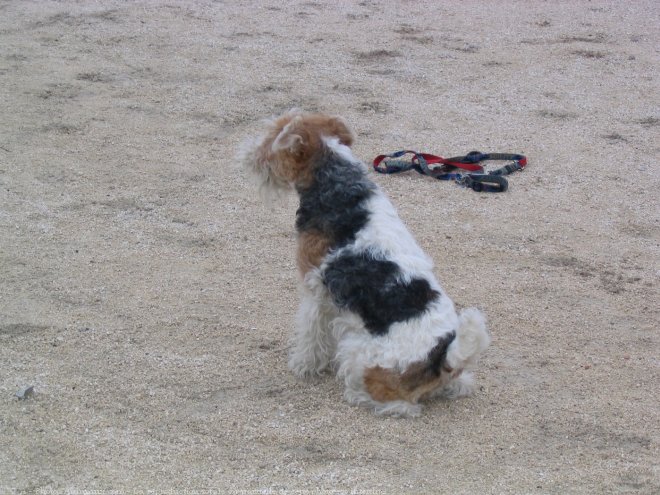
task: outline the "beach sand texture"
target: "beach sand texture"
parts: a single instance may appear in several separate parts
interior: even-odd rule
[[[300,1],[130,2],[110,1],[0,1],[0,493],[164,493],[561,494],[660,493],[659,310],[660,259],[659,86],[660,6],[654,1]],[[493,339],[477,370],[478,389],[471,398],[428,403],[419,419],[377,417],[342,400],[342,386],[329,375],[306,382],[293,377],[285,365],[298,299],[294,233],[295,196],[264,205],[234,158],[240,141],[260,131],[260,121],[294,107],[342,115],[356,133],[354,153],[368,164],[376,155],[407,148],[451,157],[472,151],[525,153],[530,161],[525,171],[511,175],[507,193],[486,195],[413,173],[371,176],[387,193],[417,240],[435,261],[438,278],[459,307],[477,306],[486,313]],[[35,388],[20,401],[15,394],[27,385]]]

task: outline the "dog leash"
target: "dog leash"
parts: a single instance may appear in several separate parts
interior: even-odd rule
[[[508,188],[508,181],[504,176],[524,169],[527,164],[527,159],[524,155],[505,153],[485,153],[473,151],[464,156],[445,158],[435,155],[408,150],[403,150],[390,154],[378,155],[373,162],[374,170],[379,173],[390,174],[404,172],[412,169],[422,174],[430,176],[439,180],[453,180],[459,185],[470,188],[477,192],[505,192]],[[491,161],[509,161],[512,162],[498,169],[486,172],[480,162]],[[469,173],[457,173],[452,171],[456,169],[464,170]],[[410,159],[400,159],[406,155],[413,155]],[[441,164],[435,168],[428,165]]]

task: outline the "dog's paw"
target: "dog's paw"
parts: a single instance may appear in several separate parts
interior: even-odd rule
[[[291,372],[297,377],[303,379],[309,379],[321,375],[328,367],[328,363],[310,361],[307,359],[300,359],[297,355],[292,355],[289,359],[288,366]]]
[[[378,403],[374,408],[374,414],[408,418],[413,417],[419,417],[421,414],[421,405],[412,403],[405,401],[390,401],[392,402]]]

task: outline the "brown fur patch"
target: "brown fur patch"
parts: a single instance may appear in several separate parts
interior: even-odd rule
[[[364,381],[366,390],[374,400],[381,402],[387,402],[397,400],[407,400],[405,391],[401,388],[400,375],[394,371],[377,366],[377,367],[366,369],[364,373]]]
[[[353,135],[342,119],[336,117],[332,117],[321,114],[308,114],[303,116],[302,122],[305,129],[317,136],[336,137],[339,139],[340,143],[349,147],[353,145]]]
[[[327,253],[332,243],[332,240],[320,233],[315,231],[308,231],[300,233],[298,240],[297,263],[302,277],[311,269],[319,266]]]
[[[263,166],[268,167],[270,175],[275,175],[275,181],[285,181],[300,187],[306,187],[310,185],[313,179],[313,161],[323,147],[323,137],[337,137],[342,145],[351,146],[353,142],[353,135],[346,125],[340,118],[319,114],[289,113],[280,117],[273,122],[271,129],[258,150]],[[273,151],[272,145],[288,124],[292,124],[287,130],[287,135],[295,137],[290,148]]]
[[[275,163],[272,167],[272,172],[287,181],[301,187],[308,187],[313,182],[313,170],[311,166],[310,161],[305,152],[290,153],[285,151],[281,151],[276,154],[277,157]]]
[[[439,375],[429,368],[426,362],[411,364],[406,371],[402,373],[378,366],[366,369],[364,375],[365,388],[373,399],[380,402],[387,402],[397,400],[402,400],[415,403],[437,389],[448,383],[451,378],[451,374],[443,370]]]

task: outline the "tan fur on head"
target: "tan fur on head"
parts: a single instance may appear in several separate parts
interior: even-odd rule
[[[260,187],[268,189],[285,189],[293,187],[308,187],[313,179],[314,158],[321,152],[324,146],[323,138],[337,138],[342,145],[352,146],[353,136],[342,119],[318,113],[305,113],[293,110],[275,119],[270,123],[266,132],[262,137],[244,143],[240,159],[246,167],[256,174],[260,181]]]

